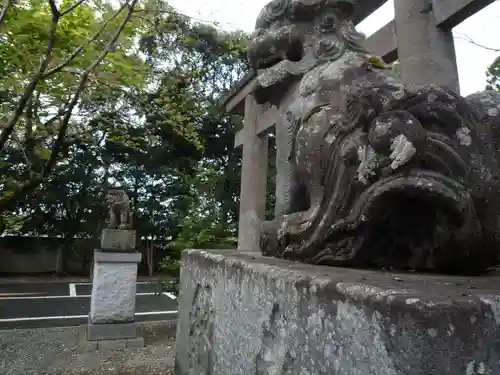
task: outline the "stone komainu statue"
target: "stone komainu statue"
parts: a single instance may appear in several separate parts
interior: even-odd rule
[[[124,190],[118,189],[112,189],[107,192],[106,201],[109,206],[109,220],[108,229],[132,229],[132,214],[130,208],[130,204],[128,196]]]
[[[499,170],[492,136],[499,123],[500,100],[497,93],[487,91],[465,99],[452,90],[436,86],[408,87],[396,79],[381,59],[370,55],[363,49],[364,36],[356,32],[351,17],[355,0],[276,0],[269,3],[259,15],[249,53],[249,61],[258,75],[254,95],[258,104],[269,103],[277,106],[288,134],[287,143],[293,190],[288,213],[262,225],[261,246],[263,254],[315,264],[359,266],[376,266],[432,270],[449,273],[479,273],[496,264],[499,248]]]

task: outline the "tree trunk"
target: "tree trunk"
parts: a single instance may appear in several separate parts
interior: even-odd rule
[[[75,234],[73,230],[69,233],[68,233],[62,246],[59,246],[58,249],[56,269],[56,276],[63,276],[67,274],[68,270],[68,259],[69,255],[74,243],[74,238]]]
[[[56,262],[56,269],[55,271],[57,276],[64,276],[65,267],[64,265],[65,261],[64,260],[65,256],[64,251],[65,246],[64,245],[62,246],[58,246]]]
[[[235,203],[233,194],[234,190],[235,173],[240,169],[237,168],[238,160],[238,155],[235,153],[230,153],[228,157],[225,169],[224,190],[222,193],[222,197],[221,218],[222,222],[229,222],[233,220],[238,217],[238,205]]]
[[[149,240],[147,239],[145,240],[146,244],[146,253],[148,268],[149,275],[150,277],[153,276],[153,265],[154,267],[153,260],[154,246],[153,239]]]

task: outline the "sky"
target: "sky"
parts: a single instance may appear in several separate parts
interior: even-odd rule
[[[500,1],[496,1],[459,25],[454,30],[455,42],[460,81],[461,95],[467,95],[484,89],[486,84],[486,77],[485,73],[488,67],[500,53],[482,48],[468,41],[468,37],[476,43],[487,47],[500,49],[500,41],[497,36],[500,35]],[[231,0],[227,1],[205,0],[170,0],[169,4],[182,13],[201,21],[215,22],[221,27],[227,30],[234,30],[238,29],[250,32],[253,30],[256,17],[268,0]],[[383,6],[360,24],[357,29],[369,36],[394,18],[394,0],[388,0]]]

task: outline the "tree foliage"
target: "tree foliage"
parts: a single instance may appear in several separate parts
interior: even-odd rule
[[[247,37],[244,33],[227,33],[206,24],[196,22],[180,14],[163,1],[125,1],[117,8],[114,2],[64,0],[58,5],[48,0],[30,0],[7,3],[0,13],[0,59],[5,62],[0,68],[0,207],[3,229],[11,232],[63,236],[68,242],[59,269],[64,270],[76,237],[98,237],[106,214],[102,200],[105,190],[111,185],[124,187],[131,199],[139,235],[171,241],[165,251],[178,258],[177,248],[230,242],[235,235],[240,156],[232,150],[235,131],[240,125],[240,119],[226,115],[218,103],[221,96],[247,69],[245,54]]]
[[[488,68],[487,73],[486,71],[488,85],[487,88],[492,89],[499,91],[500,91],[500,56],[494,60],[494,61]]]
[[[137,0],[126,2],[118,9],[113,9],[109,6],[96,8],[82,1],[72,4],[64,0],[59,8],[54,1],[33,0],[15,2],[8,8],[1,30],[0,58],[5,62],[0,69],[1,86],[0,149],[5,169],[1,180],[0,211],[4,211],[33,191],[51,175],[60,157],[68,153],[70,145],[79,137],[79,124],[75,120],[75,116],[85,116],[85,103],[91,101],[93,97],[103,95],[102,88],[108,86],[112,90],[119,85],[120,79],[111,80],[112,76],[124,77],[127,73],[132,82],[135,74],[122,68],[132,64],[138,59],[127,55],[126,48],[132,46],[134,35],[127,28],[137,4]],[[120,36],[122,49],[118,47]]]

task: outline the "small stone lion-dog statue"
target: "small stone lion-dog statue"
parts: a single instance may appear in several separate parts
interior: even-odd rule
[[[108,229],[132,229],[132,214],[130,208],[129,198],[125,191],[121,189],[110,189],[107,193],[106,198],[106,202],[109,206],[109,220]]]

